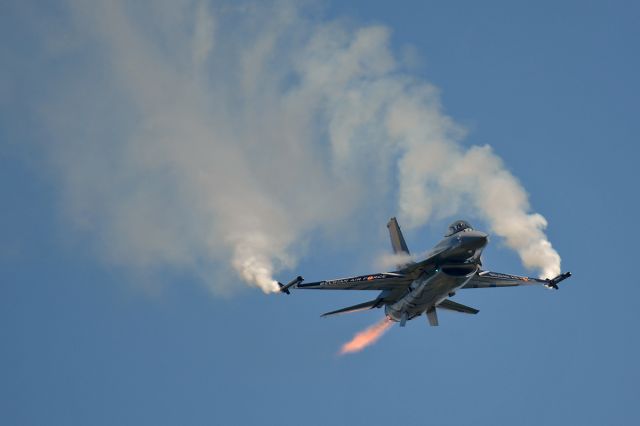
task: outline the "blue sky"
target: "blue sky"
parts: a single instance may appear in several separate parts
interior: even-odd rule
[[[268,295],[242,284],[237,274],[218,263],[193,273],[186,262],[177,267],[160,262],[148,270],[143,259],[132,265],[111,251],[122,247],[103,235],[106,223],[84,229],[69,211],[68,176],[59,171],[58,154],[68,160],[76,154],[47,121],[51,110],[77,98],[63,96],[71,78],[101,83],[114,98],[126,90],[104,75],[104,64],[75,39],[59,47],[53,37],[72,14],[68,5],[9,4],[0,19],[0,193],[3,197],[0,212],[0,342],[0,418],[3,424],[385,424],[633,424],[640,420],[638,401],[638,281],[633,272],[638,210],[637,188],[639,64],[637,53],[639,7],[631,2],[403,2],[398,7],[385,2],[325,2],[313,19],[327,22],[338,19],[352,26],[382,25],[390,29],[390,50],[399,57],[409,57],[409,75],[437,86],[444,112],[467,130],[462,146],[489,144],[529,193],[532,209],[548,218],[547,235],[574,276],[557,293],[538,288],[467,290],[455,298],[482,311],[475,317],[443,313],[438,328],[429,328],[421,317],[401,329],[393,327],[377,344],[358,354],[342,357],[335,355],[341,344],[382,316],[381,310],[323,320],[320,313],[370,299],[369,293],[298,292],[290,296]],[[384,219],[395,214],[391,189],[379,211],[363,209],[361,222],[339,242],[322,227],[305,234],[296,267],[277,272],[282,281],[299,273],[310,280],[370,272],[374,257],[388,249]],[[417,253],[435,244],[453,217],[439,217],[405,232],[408,246]],[[516,254],[495,237],[483,255],[485,267],[502,272],[526,273]],[[105,141],[119,138],[120,127],[104,135],[105,123],[80,116],[73,128]],[[129,124],[127,110],[100,104],[87,117],[108,117],[103,121]],[[212,293],[203,272],[223,281],[235,291]],[[137,23],[142,27],[163,26],[148,16]],[[184,254],[156,250],[172,260]],[[476,228],[486,229],[486,222],[475,219]]]

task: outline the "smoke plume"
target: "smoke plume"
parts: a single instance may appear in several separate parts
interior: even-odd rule
[[[229,265],[242,279],[266,292],[278,290],[273,273],[294,266],[303,247],[300,242],[316,231],[329,231],[362,215],[362,210],[397,213],[405,229],[421,226],[431,218],[454,215],[467,203],[518,254],[526,267],[537,269],[543,277],[559,273],[560,259],[543,233],[547,223],[541,215],[531,212],[526,192],[489,146],[464,147],[460,142],[465,132],[441,110],[438,92],[432,85],[408,74],[389,46],[389,30],[383,26],[355,27],[342,22],[327,22],[291,2],[131,2],[115,1],[94,3],[70,1],[66,33],[49,35],[48,44],[61,69],[52,81],[53,93],[41,109],[53,141],[48,149],[64,189],[63,205],[76,224],[97,235],[98,245],[111,261],[134,267],[170,267],[195,273],[218,291],[221,284],[210,275],[222,265]]]

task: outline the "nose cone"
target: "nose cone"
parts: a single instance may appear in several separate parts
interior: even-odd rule
[[[471,231],[462,237],[462,241],[461,241],[465,248],[472,250],[480,249],[485,247],[488,242],[488,235],[482,232],[478,231]]]

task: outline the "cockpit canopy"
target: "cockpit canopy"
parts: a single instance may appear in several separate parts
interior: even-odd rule
[[[445,237],[448,237],[460,232],[467,230],[473,230],[473,229],[469,223],[463,220],[459,220],[454,222],[449,226],[447,234],[445,234]]]

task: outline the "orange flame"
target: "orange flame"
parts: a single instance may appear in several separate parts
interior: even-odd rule
[[[388,329],[392,325],[392,321],[385,317],[383,320],[356,334],[352,340],[346,343],[341,347],[340,354],[341,355],[358,352],[377,341]]]

